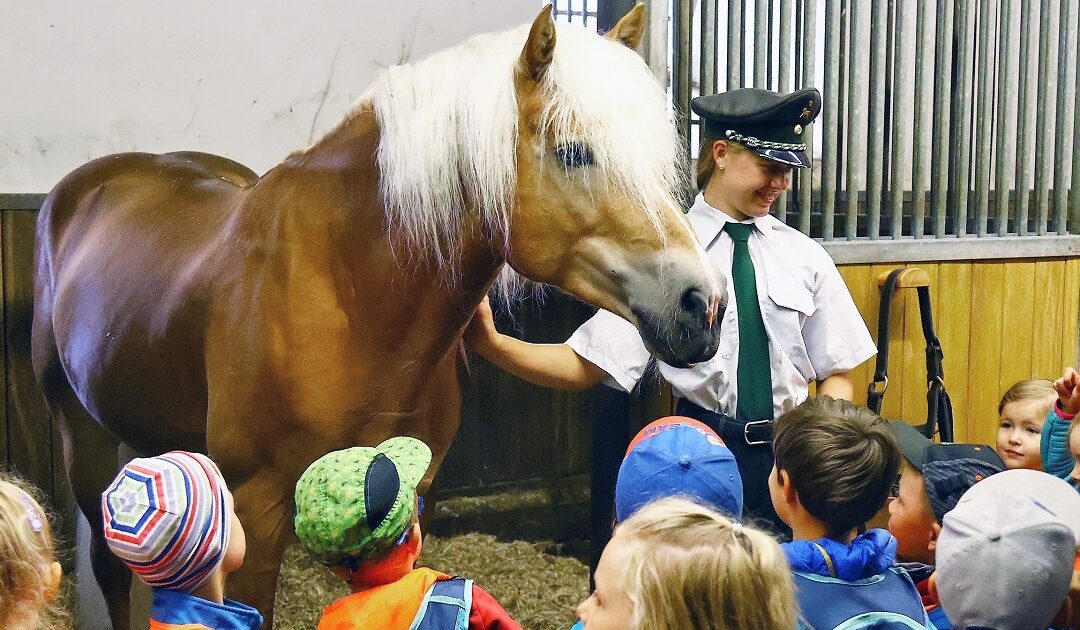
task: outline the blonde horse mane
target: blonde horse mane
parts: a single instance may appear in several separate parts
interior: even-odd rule
[[[415,63],[392,67],[383,72],[355,107],[374,110],[380,127],[378,154],[381,196],[394,239],[412,256],[431,262],[451,280],[456,275],[463,220],[472,212],[477,212],[487,237],[507,251],[510,213],[515,193],[518,114],[513,73],[530,28],[525,26],[502,33],[481,35]],[[559,24],[553,61],[541,84],[546,102],[539,124],[541,137],[553,138],[555,142],[583,142],[592,149],[596,165],[586,170],[586,185],[593,190],[609,187],[623,191],[637,207],[643,208],[657,228],[664,203],[674,203],[686,186],[685,158],[669,115],[668,100],[641,57],[623,45],[576,27]],[[563,168],[557,160],[542,164]]]

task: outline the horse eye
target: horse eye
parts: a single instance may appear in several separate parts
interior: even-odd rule
[[[594,162],[594,158],[590,148],[584,143],[573,142],[560,145],[555,150],[556,157],[568,168],[575,168],[592,165]]]

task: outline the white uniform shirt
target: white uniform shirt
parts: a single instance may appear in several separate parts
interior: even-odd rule
[[[768,215],[744,221],[753,225],[748,248],[754,264],[760,309],[769,341],[774,411],[777,417],[807,399],[809,383],[855,367],[877,353],[873,341],[832,259],[816,241]],[[675,394],[706,409],[735,417],[737,398],[738,320],[733,283],[729,281],[728,305],[722,321],[718,351],[712,359],[689,369],[677,369],[657,360],[660,372],[671,385]],[[578,354],[602,369],[612,378],[608,383],[630,392],[643,375],[651,358],[634,326],[618,316],[602,310],[576,330],[566,343]],[[733,242],[722,227],[732,218],[707,204],[700,193],[687,215],[699,240],[716,268],[730,277]]]

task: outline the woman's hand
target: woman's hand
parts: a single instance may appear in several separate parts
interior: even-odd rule
[[[483,356],[487,350],[493,346],[500,333],[496,329],[492,310],[487,296],[485,296],[475,310],[471,319],[464,330],[463,337],[467,346]]]

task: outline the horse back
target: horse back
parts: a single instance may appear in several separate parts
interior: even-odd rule
[[[141,153],[116,154],[89,162],[65,177],[46,197],[38,218],[35,264],[35,317],[50,324],[34,328],[48,331],[72,388],[90,413],[123,440],[144,450],[155,450],[154,443],[164,441],[196,449],[204,439],[206,404],[204,337],[217,270],[215,252],[228,219],[257,178],[254,172],[231,160],[202,153],[187,152],[157,155]]]

